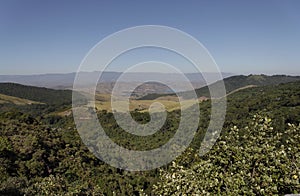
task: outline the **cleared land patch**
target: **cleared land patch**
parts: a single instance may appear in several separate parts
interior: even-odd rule
[[[30,100],[16,97],[6,95],[2,94],[0,94],[0,103],[10,103],[18,105],[36,104],[43,104],[43,103]]]

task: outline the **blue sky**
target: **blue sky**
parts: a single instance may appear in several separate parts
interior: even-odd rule
[[[164,25],[180,29],[198,39],[209,51],[216,61],[221,71],[246,74],[250,73],[283,74],[300,74],[300,1],[296,0],[276,1],[182,1],[86,1],[61,1],[52,0],[48,1],[16,0],[1,0],[0,7],[0,74],[28,74],[51,73],[63,73],[76,71],[81,61],[89,50],[103,38],[117,31],[130,27],[140,25]],[[116,70],[118,66],[110,68]]]

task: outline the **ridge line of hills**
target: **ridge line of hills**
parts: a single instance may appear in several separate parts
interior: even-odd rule
[[[2,94],[2,98],[0,97],[0,104],[11,103],[16,105],[19,103],[31,105],[31,104],[40,103],[45,104],[51,106],[56,106],[52,108],[65,108],[69,109],[72,103],[72,90],[56,90],[43,87],[28,86],[20,84],[10,83],[0,83],[0,95]],[[224,83],[226,88],[227,95],[233,94],[235,92],[250,87],[254,88],[264,86],[275,85],[292,82],[300,81],[300,76],[296,76],[276,75],[272,76],[260,75],[250,75],[248,76],[240,75],[238,76],[234,76],[224,79]],[[149,105],[150,103],[139,102],[149,100],[162,99],[165,97],[171,98],[177,95],[173,93],[171,94],[149,94],[143,97],[137,99],[132,103],[138,105],[133,107],[140,107],[140,105],[144,105]],[[198,89],[195,89],[196,93],[199,98],[210,98],[209,90],[208,86],[206,86]],[[98,104],[100,108],[110,103],[110,100],[103,101],[96,99]],[[168,104],[173,107],[174,103],[177,101],[172,100],[166,104]],[[11,97],[11,101],[7,101],[7,97],[3,99],[6,95]],[[210,85],[218,85],[219,82],[217,82]],[[185,92],[184,92],[180,94],[178,95],[185,95]],[[183,97],[188,99],[190,97]],[[144,108],[148,108],[147,106]]]
[[[58,105],[67,104],[71,104],[72,100],[72,91],[70,90],[56,90],[48,88],[43,87],[29,86],[21,84],[13,83],[0,83],[0,94],[2,94],[6,95],[23,99],[31,100],[32,101],[39,102],[51,105],[55,105],[60,104]]]
[[[17,83],[27,85],[57,89],[61,89],[72,88],[74,80],[76,76],[76,71],[71,73],[51,74],[25,75],[0,75],[0,83]],[[152,78],[159,81],[174,82],[178,81],[178,74],[174,73],[166,73],[144,72],[130,72],[126,74],[125,80],[121,80],[121,82],[139,82],[144,81],[145,75],[147,79],[148,78]],[[122,74],[122,72],[104,71],[105,72],[95,71],[93,72],[80,72],[81,79],[86,85],[93,84],[89,81],[94,81],[99,79],[99,82],[104,83],[113,83],[117,81]],[[199,84],[205,84],[205,81],[201,73],[185,73],[186,76],[191,82]],[[205,76],[213,80],[211,81],[216,81],[218,73],[210,73],[206,72]],[[233,73],[220,73],[224,78],[229,77],[234,75]],[[101,73],[101,78],[98,77]],[[130,79],[130,81],[127,80]]]
[[[249,75],[248,76],[242,75],[232,76],[224,79],[223,81],[225,86],[226,91],[226,95],[240,88],[242,88],[246,86],[261,86],[276,85],[284,83],[292,82],[300,80],[300,76],[275,75],[271,76],[263,75]],[[219,86],[222,81],[218,81],[210,85],[195,89],[198,98],[203,97],[210,98],[209,87],[209,86],[213,87],[214,86]],[[176,96],[176,93],[160,94],[151,93],[138,99],[141,100],[153,100],[161,97],[168,96]],[[190,98],[189,91],[185,91],[187,92],[179,92],[178,95],[184,97],[185,99],[189,99]]]

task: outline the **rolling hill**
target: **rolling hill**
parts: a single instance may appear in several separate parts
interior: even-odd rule
[[[16,83],[26,85],[42,87],[58,89],[63,89],[72,88],[74,80],[77,74],[73,72],[74,73],[51,74],[29,75],[0,75],[0,83]],[[126,80],[121,80],[120,82],[128,83],[133,82],[139,82],[144,81],[145,77],[150,78],[161,81],[178,82],[178,74],[171,73],[139,72],[125,73],[127,74]],[[94,83],[89,81],[97,80],[101,73],[100,83],[108,85],[117,81],[122,74],[121,72],[113,72],[109,71],[101,72],[96,71],[92,72],[81,72],[81,76],[85,82],[85,84],[92,84]],[[201,73],[186,73],[186,77],[193,83],[203,84],[205,84],[205,81]],[[206,77],[213,79],[218,78],[216,73],[205,73]],[[221,73],[224,78],[234,75],[231,73]],[[108,88],[106,85],[104,89]]]
[[[226,90],[227,95],[228,94],[239,89],[251,86],[253,87],[256,86],[264,86],[281,84],[300,80],[300,76],[296,76],[276,75],[272,76],[262,75],[251,75],[247,76],[241,75],[237,75],[239,76],[234,76],[227,78],[223,79]],[[151,100],[156,99],[160,97],[167,96],[175,96],[177,95],[173,93],[171,94],[149,94],[141,98],[138,99],[143,100]],[[210,95],[208,86],[206,86],[195,90],[196,93],[198,97],[210,97]],[[183,92],[178,94],[181,96],[185,96],[183,97],[189,99],[189,97],[185,95],[190,93],[187,92]],[[220,80],[217,82],[210,85],[212,86],[216,86],[220,84]]]
[[[13,97],[30,100],[35,102],[39,102],[51,105],[55,105],[70,104],[72,103],[72,91],[70,90],[56,90],[45,88],[31,86],[27,86],[19,84],[11,83],[0,83],[0,94]]]

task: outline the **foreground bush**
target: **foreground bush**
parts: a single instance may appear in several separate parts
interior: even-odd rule
[[[234,125],[230,132],[224,134],[217,142],[211,151],[205,156],[200,158],[189,167],[183,167],[181,161],[175,161],[169,170],[160,170],[160,182],[153,187],[153,190],[156,195],[214,195],[270,195],[277,194],[281,195],[291,193],[300,193],[300,185],[299,181],[300,173],[300,125],[288,124],[288,129],[281,132],[273,130],[271,119],[256,114],[249,126],[240,129]]]

